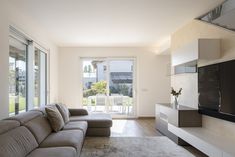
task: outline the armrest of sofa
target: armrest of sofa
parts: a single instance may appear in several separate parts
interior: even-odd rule
[[[69,109],[70,115],[73,116],[77,116],[88,115],[88,111],[84,109]]]

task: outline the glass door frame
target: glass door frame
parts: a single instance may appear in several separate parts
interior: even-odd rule
[[[39,95],[39,107],[42,106],[43,106],[47,104],[48,100],[49,97],[47,93],[48,89],[49,80],[48,76],[49,71],[48,67],[49,63],[49,58],[48,60],[49,54],[49,50],[46,49],[39,44],[35,42],[33,44],[33,55],[35,55],[35,49],[38,49],[39,50],[40,60],[39,58],[40,62],[39,67],[40,71],[40,75],[39,80],[40,80]],[[44,86],[45,93],[44,97],[45,101],[45,104],[43,105],[41,103],[42,98],[41,97],[42,93],[41,89],[42,91],[41,83],[42,85],[41,81],[43,80],[41,75],[42,75],[41,67],[42,65],[41,66],[42,58],[41,59],[42,55],[42,54],[46,55],[45,56],[45,63],[44,67],[45,69],[44,73],[45,77],[44,80],[45,88]],[[35,60],[33,60],[33,65],[35,65]],[[35,81],[35,76],[34,78],[34,83]]]
[[[136,93],[137,85],[137,61],[136,57],[132,57],[126,56],[128,57],[80,57],[81,65],[80,65],[82,69],[81,72],[82,73],[81,76],[81,92],[82,94],[83,92],[83,80],[84,82],[83,73],[83,61],[88,60],[101,60],[106,61],[107,71],[106,75],[107,85],[106,87],[107,91],[106,96],[107,94],[108,100],[109,98],[109,94],[110,94],[109,90],[110,74],[110,61],[132,61],[133,63],[133,80],[132,84],[133,102],[132,100],[133,113],[132,115],[128,115],[126,114],[120,115],[112,114],[112,117],[115,118],[136,118],[137,116],[137,91]],[[82,107],[83,105],[83,93],[81,101]]]

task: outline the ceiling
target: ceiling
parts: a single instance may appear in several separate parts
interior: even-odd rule
[[[18,11],[19,11],[34,19],[47,33],[49,37],[60,46],[125,46],[129,47],[136,46],[155,46],[157,47],[169,39],[169,36],[180,27],[195,18],[207,12],[222,2],[224,0],[19,0],[10,0],[12,5],[17,7]]]

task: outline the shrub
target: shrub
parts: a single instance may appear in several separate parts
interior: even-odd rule
[[[107,92],[107,88],[106,90],[107,86],[107,82],[105,81],[98,81],[100,82],[93,83],[91,87],[91,89],[88,89],[83,92],[83,97],[88,97],[93,95],[102,94],[106,94]]]

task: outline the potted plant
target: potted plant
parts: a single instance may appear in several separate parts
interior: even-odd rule
[[[173,95],[174,99],[174,106],[177,108],[179,104],[178,103],[178,99],[179,95],[181,95],[182,88],[180,88],[178,92],[175,90],[174,89],[172,86],[171,93]]]

